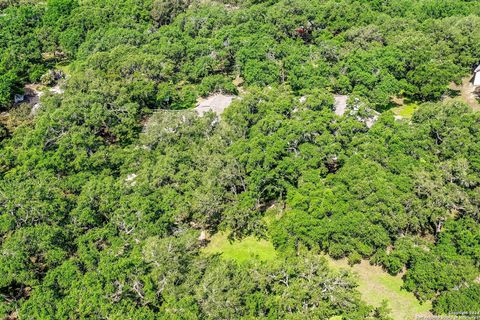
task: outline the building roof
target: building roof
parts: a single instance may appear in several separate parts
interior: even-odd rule
[[[480,69],[479,72],[478,72],[474,75],[473,84],[475,86],[480,86]]]
[[[478,65],[474,71],[475,73],[480,72],[480,65]]]

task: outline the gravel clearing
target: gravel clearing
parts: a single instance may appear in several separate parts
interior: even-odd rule
[[[221,115],[223,112],[231,103],[236,97],[232,95],[214,94],[204,99],[200,98],[197,105],[194,110],[201,116],[205,113],[209,111],[214,111],[217,115]]]
[[[334,104],[335,114],[339,116],[343,116],[344,115],[346,111],[347,105],[348,96],[346,95],[336,95],[334,96],[335,102]]]

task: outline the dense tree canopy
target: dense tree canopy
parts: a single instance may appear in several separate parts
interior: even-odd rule
[[[460,82],[480,60],[480,2],[455,0],[329,1],[282,0],[274,1],[84,0],[0,1],[0,109],[9,114],[0,122],[0,318],[25,319],[126,319],[328,319],[336,315],[348,319],[390,319],[384,309],[368,306],[359,296],[355,275],[330,270],[318,251],[355,262],[365,257],[392,274],[404,272],[404,286],[422,301],[433,300],[433,312],[480,311],[480,114],[457,100],[444,101],[450,82]],[[228,229],[233,239],[252,234],[271,239],[280,256],[274,262],[238,263],[203,253],[200,231],[211,233]],[[68,74],[62,94],[44,91],[39,109],[32,113],[28,104],[14,103],[14,96],[55,68]],[[220,117],[211,112],[200,117],[191,109],[199,98],[215,93],[240,95]],[[411,119],[396,120],[390,109],[392,96],[413,99],[421,105]],[[340,118],[334,112],[334,94],[348,94],[351,112]],[[371,129],[363,119],[375,110],[382,112]],[[275,211],[275,217],[266,217],[269,207]]]

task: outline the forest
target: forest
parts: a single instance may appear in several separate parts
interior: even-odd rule
[[[359,289],[358,275],[346,269],[333,269],[326,259],[345,259],[353,266],[365,261],[402,280],[402,292],[414,295],[420,304],[430,304],[429,316],[460,314],[471,320],[480,314],[480,117],[478,101],[465,101],[462,93],[480,62],[480,1],[466,0],[0,0],[0,319],[32,319],[403,319],[391,312],[388,299],[380,305],[371,305]],[[273,244],[275,258],[239,261],[207,250],[212,236],[226,233],[229,244],[250,237]],[[219,94],[235,97],[224,113],[194,111],[198,101]],[[345,97],[348,111],[343,115],[336,113],[337,97]],[[411,115],[396,112],[411,106]]]

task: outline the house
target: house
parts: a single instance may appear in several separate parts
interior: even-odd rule
[[[473,85],[476,86],[480,86],[480,64],[474,71]]]

